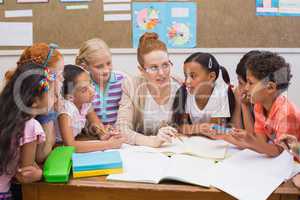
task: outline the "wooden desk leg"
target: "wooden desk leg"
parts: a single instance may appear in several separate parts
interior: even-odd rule
[[[38,188],[37,184],[22,184],[22,194],[23,200],[36,200],[40,199],[38,197]]]

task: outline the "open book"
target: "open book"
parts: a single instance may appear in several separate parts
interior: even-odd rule
[[[216,176],[215,180],[212,181],[212,185],[217,188],[229,194],[238,199],[245,200],[262,200],[267,199],[270,194],[285,180],[290,177],[294,166],[293,161],[293,157],[287,151],[283,151],[279,156],[272,158],[262,154],[257,153],[253,151],[246,149],[235,154],[231,157],[225,160],[220,163],[214,168]]]
[[[125,149],[131,149],[131,151],[142,152],[150,152],[154,153],[155,152],[163,153],[169,155],[178,154],[182,154],[194,156],[209,159],[220,160],[224,159],[226,155],[227,149],[229,145],[227,142],[220,140],[213,140],[200,136],[194,136],[192,137],[182,137],[182,142],[178,139],[173,139],[172,143],[170,144],[166,144],[160,148],[154,148],[142,146],[134,146],[126,145],[122,148]]]
[[[178,181],[202,186],[209,187],[213,178],[213,169],[215,165],[214,161],[208,160],[203,159],[186,155],[174,155],[170,157],[164,155],[160,153],[135,152],[130,150],[121,150],[121,154],[123,162],[123,174],[113,174],[108,176],[107,180],[136,182],[151,183],[156,184],[164,180],[174,180]]]

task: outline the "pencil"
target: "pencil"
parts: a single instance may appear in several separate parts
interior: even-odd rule
[[[175,136],[175,137],[183,143],[184,143],[183,139],[182,139],[180,134],[176,133]]]
[[[98,126],[99,125],[94,125],[94,126],[96,129],[98,133],[99,134],[103,135],[104,134],[107,132],[104,127]]]

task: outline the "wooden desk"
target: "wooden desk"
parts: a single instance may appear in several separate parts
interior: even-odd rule
[[[118,182],[110,182],[105,180],[105,177],[97,177],[77,179],[71,179],[68,184],[52,184],[40,182],[40,183],[25,184],[22,186],[23,194],[23,200],[98,200],[115,200],[119,199],[126,200],[155,200],[159,199],[168,200],[190,200],[194,199],[201,200],[219,200],[223,199],[225,200],[234,199],[229,195],[214,188],[208,189],[196,186],[188,185],[172,182],[173,183],[151,184]],[[271,200],[296,200],[300,194],[300,190],[294,187],[290,181],[281,185],[269,198]]]

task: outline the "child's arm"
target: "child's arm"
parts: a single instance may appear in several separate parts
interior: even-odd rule
[[[54,122],[52,121],[49,122],[42,125],[42,126],[46,136],[46,141],[43,143],[37,145],[37,154],[36,159],[38,163],[42,163],[46,159],[48,155],[51,151],[55,143],[55,139],[56,137],[55,133]]]
[[[235,102],[235,106],[233,115],[231,121],[234,127],[237,128],[243,128],[242,126],[241,113],[242,111],[241,106],[242,102],[241,104],[240,93],[239,88],[235,88],[234,92]]]
[[[249,106],[251,106],[249,101],[247,98],[246,94],[241,94],[241,91],[238,89],[240,88],[236,88],[234,92],[235,100],[235,107],[233,115],[231,121],[233,123],[234,127],[239,129],[243,128],[247,130],[248,132],[252,133],[254,132],[254,128],[253,123],[254,125],[254,120]],[[241,117],[242,115],[242,119]],[[244,128],[243,126],[244,124]]]
[[[76,152],[86,152],[103,150],[116,148],[120,148],[122,144],[125,140],[123,136],[119,135],[118,137],[113,137],[111,138],[107,141],[94,140],[88,141],[76,141],[73,135],[73,131],[72,129],[70,116],[67,114],[62,114],[58,116],[58,120],[60,131],[64,144],[68,146],[73,146],[76,148]]]
[[[245,130],[250,133],[253,133],[254,131],[254,119],[249,107],[250,105],[251,104],[246,104],[242,103],[241,106],[242,114],[244,125]]]
[[[16,177],[21,183],[28,183],[38,181],[42,179],[42,169],[40,169],[38,165],[35,163],[37,146],[37,141],[32,141],[34,142],[27,143],[21,146],[20,153],[20,167],[17,172]]]
[[[271,157],[275,157],[279,155],[283,150],[283,148],[276,144],[269,144],[267,141],[267,136],[266,136],[262,134],[257,134],[249,133],[245,130],[238,129],[234,129],[233,132],[232,136],[238,141],[246,148],[252,149],[253,150],[259,153],[265,154]]]
[[[112,136],[109,131],[106,130],[106,128],[101,121],[94,110],[91,110],[86,116],[89,123],[89,127],[88,129],[89,133],[91,133],[98,136],[101,140],[106,140],[110,138]]]

